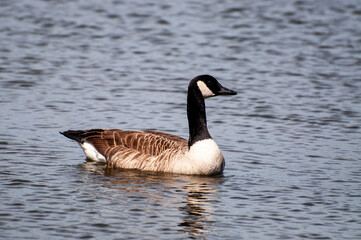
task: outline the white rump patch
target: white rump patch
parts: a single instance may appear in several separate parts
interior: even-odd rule
[[[215,95],[207,86],[203,81],[199,81],[198,80],[197,85],[202,94],[203,98],[207,98],[215,96]]]
[[[101,154],[100,154],[94,146],[90,143],[86,141],[82,144],[80,144],[84,152],[88,159],[93,161],[100,162],[106,162],[106,158]]]

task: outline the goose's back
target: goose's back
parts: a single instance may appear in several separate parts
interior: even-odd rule
[[[63,134],[79,142],[83,149],[86,144],[90,144],[106,159],[108,167],[115,168],[130,168],[154,171],[164,171],[170,167],[171,163],[183,155],[188,151],[188,142],[183,138],[170,134],[154,131],[126,131],[118,129],[109,129],[105,130],[101,129],[91,129],[93,130],[79,131],[68,131]]]

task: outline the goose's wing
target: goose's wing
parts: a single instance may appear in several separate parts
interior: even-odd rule
[[[188,143],[186,139],[170,134],[154,131],[125,131],[118,129],[110,129],[106,130],[100,129],[91,129],[93,130],[77,131],[71,130],[61,133],[64,135],[82,144],[86,142],[92,144],[100,154],[101,154],[108,160],[112,158],[115,154],[124,153],[120,155],[126,156],[124,155],[134,154],[139,156],[144,155],[150,157],[156,157],[160,155],[165,151],[171,149],[175,151],[187,149]]]

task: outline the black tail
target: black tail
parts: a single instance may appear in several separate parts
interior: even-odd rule
[[[86,131],[80,130],[67,130],[69,131],[59,132],[59,133],[69,138],[78,142],[78,143],[82,143],[84,142],[83,140],[84,134],[85,136]]]
[[[93,129],[89,130],[70,130],[62,132],[58,132],[61,134],[65,136],[82,144],[87,137],[91,137],[95,135],[98,135],[99,133],[105,131],[102,129]]]

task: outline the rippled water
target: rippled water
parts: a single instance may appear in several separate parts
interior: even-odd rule
[[[230,1],[174,1],[168,2],[76,0],[72,1],[4,0],[0,2],[0,152],[0,239],[64,239],[68,238],[127,239],[361,239],[361,233],[361,6],[359,1]],[[203,73],[214,75],[223,85],[239,92],[237,96],[209,99],[206,103],[210,132],[221,148],[226,159],[225,175],[218,178],[108,170],[104,166],[86,163],[81,148],[57,132],[70,129],[109,128],[136,129],[155,129],[187,137],[186,90],[190,78]]]

